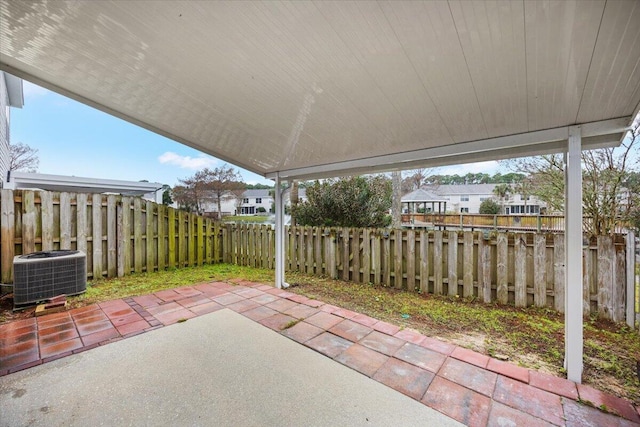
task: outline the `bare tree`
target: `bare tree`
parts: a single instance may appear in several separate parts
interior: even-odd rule
[[[392,206],[391,204],[392,216],[391,214],[392,219],[391,228],[401,228],[401,209],[402,187],[402,175],[401,171],[394,171],[391,173],[392,177]]]
[[[221,203],[223,198],[228,197],[239,197],[244,190],[245,186],[238,171],[226,165],[211,170],[206,168],[201,171],[196,172],[194,176],[179,180],[181,185],[174,187],[174,198],[182,207],[191,209],[202,215],[204,209],[204,203],[210,201],[216,203],[219,217],[221,217]]]
[[[592,236],[615,233],[615,229],[631,220],[639,204],[637,188],[629,188],[632,175],[637,174],[637,161],[633,161],[640,135],[637,123],[619,147],[582,151],[583,199],[583,215],[591,219],[584,222],[584,231]],[[527,173],[531,184],[531,194],[544,201],[552,211],[564,212],[564,162],[561,155],[548,155],[505,161],[511,169]]]
[[[290,196],[291,212],[295,211],[296,207],[298,206],[299,200],[299,186],[297,180],[293,180],[291,183]],[[290,225],[295,226],[297,225],[296,216],[291,214]]]
[[[20,143],[9,144],[10,156],[9,171],[15,171],[36,172],[39,165],[38,150],[33,148],[26,144]]]

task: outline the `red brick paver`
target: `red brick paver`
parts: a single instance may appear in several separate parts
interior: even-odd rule
[[[638,409],[625,400],[567,380],[516,366],[408,329],[404,329],[368,316],[258,283],[236,280],[232,283],[216,282],[161,291],[154,294],[109,301],[55,314],[0,325],[0,376],[12,373],[201,315],[226,308],[237,311],[244,316],[407,395],[467,425],[476,426],[550,426],[623,426],[640,425]]]

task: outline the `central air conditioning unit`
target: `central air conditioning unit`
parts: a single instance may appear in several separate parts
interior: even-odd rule
[[[82,251],[70,250],[57,250],[53,251],[43,251],[14,257],[14,283],[13,287],[14,297],[14,307],[27,304],[37,303],[62,294],[69,295],[76,295],[86,291],[86,255]]]

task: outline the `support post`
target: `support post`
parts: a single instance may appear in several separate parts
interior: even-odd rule
[[[565,366],[568,379],[577,383],[581,383],[583,367],[583,291],[582,287],[583,277],[582,255],[583,251],[582,216],[582,182],[581,159],[581,126],[570,126],[568,144],[565,160],[565,271]]]
[[[275,282],[276,288],[281,289],[284,283],[284,206],[283,195],[279,173],[276,173],[275,182],[275,264]]]
[[[633,231],[629,231],[626,237],[626,303],[625,307],[626,311],[626,323],[631,329],[635,328],[635,234]]]

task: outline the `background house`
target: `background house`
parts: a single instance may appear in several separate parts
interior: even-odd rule
[[[502,200],[495,194],[494,190],[496,186],[501,184],[466,184],[464,185],[443,185],[426,187],[427,190],[447,200],[447,208],[449,213],[463,213],[478,214],[481,203],[486,200],[492,198],[502,205],[503,209],[503,214],[538,214],[545,210],[546,204],[534,196],[525,196],[521,194],[512,192],[508,194],[506,198]]]
[[[267,189],[251,189],[245,191],[240,199],[237,203],[235,209],[236,215],[252,215],[260,213],[270,213],[272,210],[272,205],[274,201],[273,197],[270,193],[271,190]]]

